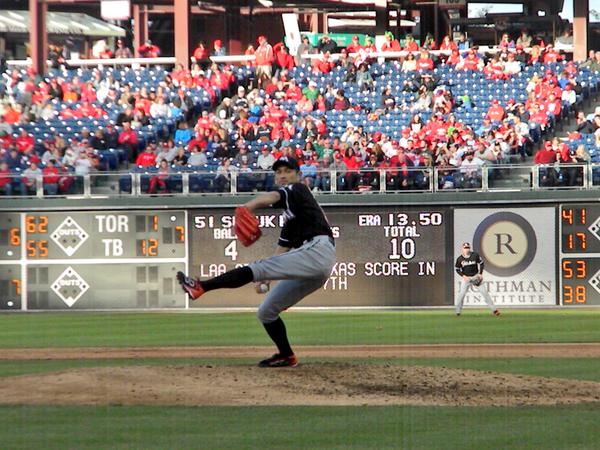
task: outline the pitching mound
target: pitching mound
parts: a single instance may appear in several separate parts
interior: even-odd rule
[[[0,393],[0,404],[125,405],[366,405],[486,405],[493,406],[569,404],[600,401],[600,383],[569,380],[568,385],[562,380],[536,377],[442,368],[388,365],[331,364],[302,364],[295,368],[277,369],[263,369],[252,366],[142,366],[87,368],[36,375],[29,375],[3,378]]]

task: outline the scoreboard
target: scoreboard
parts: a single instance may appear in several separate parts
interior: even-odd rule
[[[458,279],[453,268],[459,242],[470,240],[476,246],[486,244],[479,250],[486,260],[488,291],[499,305],[529,305],[542,304],[567,306],[600,305],[600,203],[567,203],[537,208],[518,206],[506,211],[481,205],[455,207],[415,206],[325,206],[324,210],[332,227],[336,242],[337,261],[325,286],[301,302],[301,306],[350,307],[449,306],[453,304]],[[278,210],[257,210],[263,237],[251,247],[240,246],[233,231],[234,208],[215,208],[184,210],[133,210],[25,212],[0,212],[0,310],[92,310],[217,307],[256,307],[263,298],[250,285],[205,296],[199,302],[188,302],[175,279],[178,270],[203,279],[215,276],[273,254],[283,223]]]
[[[560,239],[560,275],[562,287],[561,292],[561,304],[569,306],[586,305],[600,305],[600,204],[571,204],[560,206],[559,220],[561,228]]]
[[[0,214],[0,309],[100,309],[185,307],[186,301],[176,282],[175,274],[179,270],[186,270],[187,253],[186,216],[185,211],[137,212],[105,211],[101,212],[72,212],[12,213]]]
[[[337,263],[323,288],[301,302],[305,306],[404,306],[449,305],[452,300],[448,295],[448,268],[448,244],[452,243],[449,233],[450,208],[403,207],[324,208],[336,240]],[[190,210],[190,237],[192,243],[190,258],[192,271],[202,278],[219,275],[229,270],[273,254],[282,225],[278,211],[258,211],[263,236],[257,243],[247,248],[238,244],[233,231],[233,210]],[[207,296],[191,306],[256,306],[261,298],[250,285],[237,290],[223,290],[216,296]]]

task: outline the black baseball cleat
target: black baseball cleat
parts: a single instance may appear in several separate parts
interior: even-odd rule
[[[494,310],[493,313],[494,316],[500,316],[501,314],[499,310]]]
[[[280,354],[275,354],[269,358],[263,360],[258,363],[258,366],[266,368],[271,367],[275,368],[276,367],[293,367],[297,366],[298,362],[297,357],[293,354],[289,356],[283,356]]]
[[[204,290],[201,285],[200,281],[186,276],[183,272],[179,271],[176,276],[178,281],[182,288],[188,295],[192,300],[195,300],[204,294]]]
[[[455,313],[457,317],[461,316],[461,314],[462,313],[459,312]]]

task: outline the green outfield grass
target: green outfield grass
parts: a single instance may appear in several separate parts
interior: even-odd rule
[[[598,424],[600,420],[600,407],[580,405],[575,407],[472,408],[452,407],[180,407],[0,407],[3,425],[0,429],[0,440],[3,448],[18,449],[124,449],[312,449],[429,449],[475,449],[592,449],[598,447]]]
[[[505,310],[500,318],[493,317],[488,311],[467,311],[458,319],[450,310],[440,311],[334,312],[291,312],[284,315],[292,342],[297,345],[329,344],[334,345],[371,344],[434,343],[572,342],[600,342],[600,310]],[[110,314],[58,313],[54,314],[0,314],[0,327],[2,331],[1,348],[39,347],[123,346],[268,345],[270,341],[252,313],[114,313]]]
[[[594,449],[600,447],[600,405],[507,408],[475,407],[418,407],[414,406],[362,407],[125,407],[113,405],[104,407],[37,406],[0,406],[0,449],[15,449],[255,449],[548,449]],[[450,310],[385,312],[289,312],[285,317],[292,343],[300,345],[332,345],[445,343],[600,342],[600,310],[504,310],[501,318],[495,318],[486,310],[468,310],[458,319]],[[1,348],[48,347],[270,345],[270,341],[252,313],[55,313],[49,314],[0,314]],[[389,363],[407,365],[437,366],[570,379],[600,381],[600,360],[592,358],[405,358],[350,360],[355,364]],[[255,359],[148,359],[0,361],[0,378],[16,375],[59,371],[83,367],[145,365],[256,364]],[[301,357],[301,362],[348,361],[334,358],[320,359]]]

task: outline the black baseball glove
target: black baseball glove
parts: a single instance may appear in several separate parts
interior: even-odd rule
[[[475,287],[476,286],[482,285],[481,284],[483,280],[482,277],[476,276],[472,278],[472,283]]]

